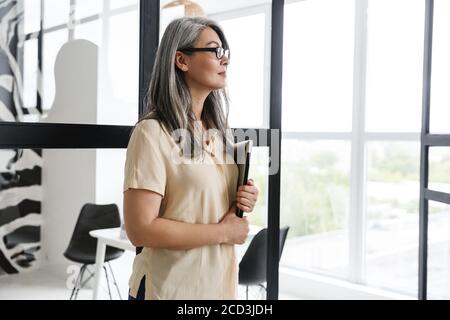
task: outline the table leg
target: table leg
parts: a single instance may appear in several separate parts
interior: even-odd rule
[[[96,263],[95,270],[95,277],[93,295],[93,300],[98,300],[98,295],[100,283],[100,281],[102,274],[103,265],[105,258],[106,245],[101,239],[97,239]]]

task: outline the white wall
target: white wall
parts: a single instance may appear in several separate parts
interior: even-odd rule
[[[115,203],[118,207],[122,219],[123,213],[123,195],[122,191],[124,172],[124,168],[126,153],[126,149],[106,149],[102,150],[97,150],[96,155],[95,186],[95,201],[100,204]]]
[[[81,208],[87,202],[95,203],[96,157],[95,151],[89,150],[48,150],[43,150],[43,159],[42,184],[43,190],[42,213],[43,217],[42,238],[44,259],[47,264],[54,264],[69,265],[68,261],[64,258],[63,254],[69,242],[77,219]]]

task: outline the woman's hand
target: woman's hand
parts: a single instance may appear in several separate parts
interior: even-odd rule
[[[235,244],[244,244],[248,236],[249,230],[249,223],[246,217],[241,218],[236,215],[236,207],[232,206],[222,219],[220,223],[222,231],[222,239],[221,243],[234,245]]]
[[[247,185],[243,186],[240,186],[238,189],[237,196],[236,200],[238,208],[245,212],[252,212],[255,206],[257,199],[259,191],[257,187],[255,185],[253,180],[249,178]]]

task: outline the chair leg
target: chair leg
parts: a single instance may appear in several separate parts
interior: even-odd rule
[[[75,285],[74,288],[72,290],[69,300],[72,300],[74,293],[75,289]]]
[[[80,271],[79,276],[79,280],[76,287],[75,293],[74,300],[77,300],[78,293],[81,287],[82,279],[83,281],[83,276],[87,266],[85,263],[81,268]]]
[[[74,284],[74,286],[71,293],[69,300],[73,300],[72,299],[74,296],[74,294],[78,286],[79,280],[83,266],[82,265],[81,269],[80,269]]]
[[[109,262],[107,262],[108,265],[111,272],[112,278],[113,278],[113,282],[117,290],[118,294],[120,300],[122,300],[121,294],[117,283],[115,277],[111,266]]]
[[[86,268],[86,272],[87,270],[90,274],[88,278],[81,284],[81,288],[85,288],[83,287],[87,284],[85,283],[88,283],[90,279],[94,277],[94,273],[90,272],[89,268],[87,266]]]
[[[248,300],[248,298],[249,286],[246,286],[246,300]]]
[[[110,300],[112,300],[112,296],[110,287],[108,275],[107,270],[105,266],[103,266],[105,273],[107,283],[109,296],[110,298]]]

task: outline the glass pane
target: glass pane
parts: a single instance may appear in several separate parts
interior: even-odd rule
[[[268,117],[264,118],[264,113],[268,114],[269,95],[263,95],[268,91],[265,83],[270,75],[268,71],[268,63],[266,63],[266,46],[270,46],[270,43],[266,43],[265,39],[267,27],[265,12],[238,18],[233,18],[220,21],[229,42],[232,54],[228,71],[228,80],[230,97],[231,101],[230,106],[229,122],[231,127],[238,128],[259,128],[268,127]],[[249,38],[251,38],[251,50],[249,50]],[[245,83],[245,91],[241,86]]]
[[[422,86],[423,60],[423,47],[425,6],[423,0],[370,0],[368,8],[367,76],[366,103],[367,107],[366,116],[367,131],[412,132],[420,132],[421,128]]]
[[[65,258],[64,253],[67,249],[82,207],[85,203],[104,204],[116,204],[119,209],[118,218],[123,222],[123,196],[122,192],[125,149],[75,150],[23,149],[25,150],[0,150],[0,239],[2,243],[0,251],[0,276],[15,271],[20,274],[8,275],[0,284],[0,299],[36,299],[43,295],[47,299],[61,300],[70,297],[76,275],[74,271],[79,271],[80,264]],[[112,266],[122,297],[128,297],[128,282],[135,254],[134,250],[126,250],[123,255],[111,261]],[[78,299],[93,299],[92,280],[79,292]],[[109,299],[107,285],[103,274],[100,285],[99,299]],[[116,290],[110,278],[110,282],[113,299],[119,299]],[[95,269],[92,265],[89,270],[94,273]],[[89,279],[86,272],[84,280]],[[16,288],[28,288],[20,290]]]
[[[450,114],[450,95],[448,89],[448,84],[450,81],[450,44],[448,40],[450,36],[450,22],[449,18],[450,6],[450,2],[445,0],[434,0],[433,35],[432,65],[431,82],[431,99],[430,103],[431,107],[430,118],[430,132],[435,133],[450,133],[450,128],[448,121]]]
[[[70,0],[44,0],[44,11],[43,24],[45,29],[59,25],[63,24],[67,24],[69,20]]]
[[[31,39],[24,42],[24,68],[23,72],[24,90],[24,103],[25,107],[36,107],[37,103],[37,92],[38,70],[38,39]]]
[[[249,178],[253,179],[255,183],[259,190],[259,194],[257,203],[253,212],[248,215],[249,222],[254,225],[262,227],[267,227],[268,197],[268,178],[269,172],[268,168],[269,162],[269,147],[254,147],[252,150],[251,159],[250,163]]]
[[[48,33],[44,33],[43,38],[43,102],[43,109],[47,110],[51,109],[54,102],[55,94],[55,61],[58,53],[61,48],[68,40],[68,31],[69,30],[65,29],[60,30]]]
[[[139,9],[134,9],[136,10],[113,16],[110,21],[110,29],[108,42],[109,46],[105,54],[107,57],[107,70],[103,76],[110,76],[110,82],[104,89],[103,96],[104,102],[113,97],[114,102],[110,102],[113,107],[108,108],[106,103],[101,116],[103,123],[127,124],[133,124],[137,119],[139,84]],[[111,91],[106,90],[110,85]]]
[[[281,226],[289,225],[290,229],[281,261],[282,265],[300,269],[305,269],[315,272],[320,272],[339,277],[346,277],[348,273],[349,254],[348,231],[348,216],[350,195],[349,191],[350,175],[350,142],[338,141],[321,141],[309,142],[285,139],[282,143],[281,200]]]
[[[415,142],[369,142],[367,149],[368,160],[367,171],[367,193],[366,197],[367,223],[366,263],[367,271],[366,278],[369,285],[417,296],[418,273],[419,189],[419,162],[420,144]]]
[[[218,22],[223,29],[229,43],[231,51],[231,58],[227,73],[227,85],[231,101],[230,102],[229,125],[234,128],[267,128],[269,124],[269,109],[270,51],[270,32],[271,6],[270,2],[249,0],[237,2],[220,2],[205,0],[195,1],[208,17]],[[173,20],[184,15],[185,7],[179,6],[161,9],[161,19],[160,38],[168,25]],[[251,38],[251,50],[249,50],[249,38]],[[163,2],[161,8],[168,3]],[[243,91],[242,83],[246,84]]]
[[[161,3],[160,22],[160,39],[161,39],[163,35],[166,28],[171,21],[184,15],[184,10],[185,10],[183,6],[177,6],[166,8],[162,8],[165,4]]]
[[[249,178],[253,179],[259,190],[259,196],[254,211],[246,215],[250,223],[251,230],[246,242],[242,245],[235,245],[237,260],[240,261],[244,255],[254,236],[260,229],[267,227],[268,197],[268,171],[269,149],[266,147],[253,147],[251,157],[251,162],[249,174]],[[261,287],[255,286],[251,286],[249,289],[249,299],[257,299],[261,300],[266,298],[265,292]],[[245,299],[246,295],[246,286],[238,286],[238,294],[240,299]]]
[[[26,34],[38,31],[40,30],[41,10],[41,0],[26,0],[28,1],[23,1],[24,11],[24,33]]]
[[[76,0],[75,14],[75,18],[78,20],[83,18],[101,13],[101,12],[103,8],[103,0]]]
[[[42,119],[47,122],[127,125],[132,125],[136,123],[138,116],[139,70],[139,11],[137,7],[132,10],[111,16],[104,16],[89,22],[76,25],[74,31],[75,40],[88,39],[91,43],[77,41],[67,44],[62,54],[57,74],[61,74],[55,89],[55,80],[54,71],[56,58],[63,44],[67,42],[68,30],[64,29],[44,34],[44,50],[43,55],[44,67],[44,107],[48,116]],[[59,91],[58,100],[55,105],[55,90]],[[63,76],[68,73],[72,76]]]
[[[284,29],[283,86],[283,131],[322,131],[331,132],[351,131],[353,88],[354,27],[355,23],[355,0],[318,0],[316,1],[300,1],[285,5]]]
[[[139,5],[138,0],[109,0],[109,5],[110,9],[116,9],[125,7],[133,5]]]
[[[123,222],[123,172],[126,155],[126,149],[70,150],[43,149],[45,150],[0,150],[0,240],[7,244],[8,250],[1,246],[0,256],[5,255],[9,259],[0,259],[0,274],[4,274],[12,266],[20,270],[13,282],[10,277],[6,284],[0,278],[0,298],[36,299],[36,294],[44,296],[48,299],[67,299],[70,295],[75,276],[74,271],[79,269],[79,264],[64,257],[83,205],[87,203],[100,204],[116,204],[119,210],[119,217]],[[254,213],[258,215],[266,215],[259,210],[265,206],[263,198],[267,191],[266,187],[267,169],[263,169],[267,162],[267,148],[255,148],[252,159],[252,170],[250,174],[260,188],[262,202]],[[127,250],[121,257],[110,261],[123,298],[128,295],[128,282],[131,272],[135,251]],[[105,276],[101,276],[99,299],[109,299]],[[78,299],[92,299],[92,286],[88,285],[80,291]],[[256,287],[249,290],[250,298],[262,300],[266,293]],[[36,270],[33,277],[20,275],[28,270]],[[115,289],[111,282],[112,299],[119,299]],[[239,289],[240,297],[245,299],[245,287],[241,285]],[[31,290],[16,290],[21,284]],[[245,254],[247,244],[239,247]],[[8,290],[12,282],[15,290]],[[44,282],[50,286],[41,286]],[[90,272],[95,272],[93,267]]]
[[[428,259],[427,298],[431,300],[434,299],[439,299],[446,300],[450,299],[450,237],[448,231],[450,227],[450,209],[448,205],[439,202],[429,201],[428,243]]]
[[[93,21],[76,25],[74,34],[74,38],[77,39],[83,39],[88,40],[100,47],[102,47],[102,21],[97,19]]]
[[[428,186],[430,190],[439,191],[441,192],[450,193],[450,149],[445,147],[433,147],[429,149],[429,177]]]
[[[264,6],[271,2],[271,0],[244,0],[240,1],[236,0],[227,1],[205,0],[197,0],[193,1],[201,6],[204,12],[205,12],[209,15],[215,15],[225,13],[229,13],[235,10],[243,11],[248,10],[250,11],[255,8],[259,6]],[[164,4],[171,2],[171,0],[160,1]],[[231,13],[233,15],[237,13]]]

